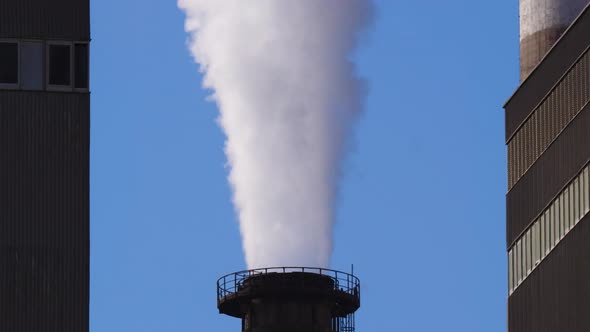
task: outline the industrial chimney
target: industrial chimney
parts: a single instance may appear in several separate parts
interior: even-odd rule
[[[360,306],[360,281],[354,275],[332,270],[316,268],[289,268],[284,267],[260,269],[238,272],[221,277],[217,284],[217,304],[219,312],[242,320],[242,332],[354,332],[354,313]]]
[[[590,0],[520,0],[520,44],[521,82],[525,79],[537,65],[553,45],[587,4]]]

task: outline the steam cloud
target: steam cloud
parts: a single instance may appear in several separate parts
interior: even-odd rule
[[[186,29],[190,36],[190,49],[204,74],[204,87],[212,89],[214,98],[220,110],[219,121],[227,136],[225,151],[231,168],[229,180],[234,191],[234,202],[239,218],[247,264],[251,268],[270,266],[328,266],[332,249],[332,228],[335,217],[335,199],[342,161],[352,125],[363,107],[364,83],[355,76],[355,67],[349,57],[356,47],[359,33],[371,21],[372,7],[370,0],[179,0],[178,4],[187,14]]]

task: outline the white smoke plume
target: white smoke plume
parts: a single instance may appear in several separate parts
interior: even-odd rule
[[[212,90],[214,99],[220,110],[219,122],[227,137],[225,149],[230,168],[229,180],[234,192],[234,203],[239,219],[247,265],[251,268],[271,266],[329,266],[332,249],[332,228],[335,217],[335,199],[341,166],[353,122],[362,110],[365,90],[363,81],[357,78],[350,56],[357,46],[359,34],[370,21],[373,9],[370,0],[179,0],[178,4],[187,14],[186,29],[190,36],[189,46],[204,75],[204,87]]]

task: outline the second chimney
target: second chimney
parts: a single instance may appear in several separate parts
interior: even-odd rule
[[[520,57],[521,73],[520,77],[522,82],[528,76],[563,33],[590,1],[590,0],[520,0]]]

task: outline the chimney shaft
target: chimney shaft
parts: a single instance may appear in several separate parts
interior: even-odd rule
[[[522,81],[526,78],[567,28],[589,2],[590,0],[520,0],[520,55],[521,73],[520,77]]]

